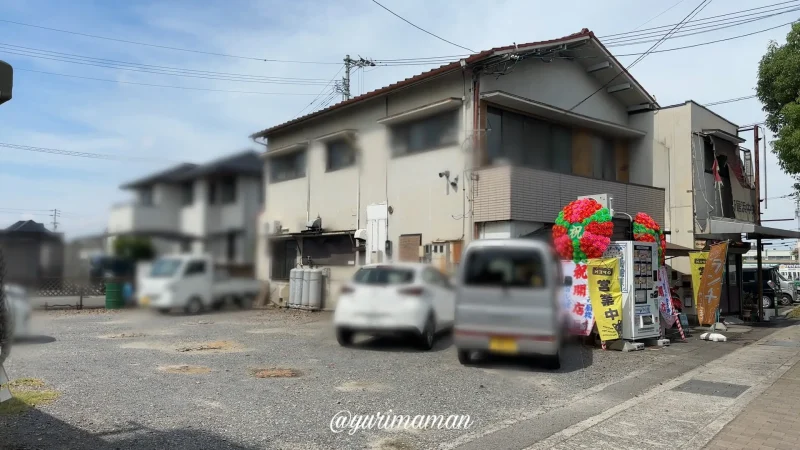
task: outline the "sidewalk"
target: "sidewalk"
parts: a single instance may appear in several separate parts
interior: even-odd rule
[[[800,404],[797,400],[800,396],[800,363],[795,365],[785,373],[759,397],[754,400],[732,421],[725,426],[720,432],[705,448],[710,450],[770,448],[790,450],[800,448]]]
[[[771,448],[800,448],[797,438],[800,434],[800,420],[796,414],[800,409],[795,403],[800,389],[800,366],[794,367],[800,360],[800,323],[777,331],[754,343],[681,375],[629,400],[613,406],[596,415],[556,433],[530,447],[529,450],[562,449],[671,449],[675,448],[698,449],[706,447],[716,449],[772,447]],[[798,433],[786,432],[796,424]],[[709,346],[722,345],[708,341]],[[790,442],[785,444],[776,438]],[[741,418],[730,422],[741,414]]]

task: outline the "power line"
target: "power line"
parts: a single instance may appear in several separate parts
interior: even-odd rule
[[[646,24],[651,22],[666,13],[685,1],[686,0],[680,0],[665,10],[653,17],[649,19],[645,22],[635,28],[634,28],[633,32],[639,29]]]
[[[781,28],[787,25],[792,25],[798,21],[792,21],[776,26],[745,34],[701,43],[666,49],[651,51],[650,54],[662,53],[698,47],[747,37],[754,35]],[[643,55],[645,53],[629,53],[627,54],[619,54],[613,56],[619,57]]]
[[[267,62],[296,63],[299,64],[340,64],[337,62],[304,61],[298,60],[271,59],[267,58],[245,56],[197,50],[154,44],[103,36],[67,30],[48,27],[1,19],[0,18],[0,22],[50,31],[75,35],[86,37],[149,47],[177,51],[240,59],[253,60]]]
[[[704,103],[703,105],[707,107],[712,106],[729,103],[741,101],[755,98],[758,96],[754,95],[749,95],[751,96],[746,96],[740,97],[724,100],[717,101],[709,103]]]
[[[32,52],[24,50],[11,50],[0,47],[0,53],[3,53],[27,57],[96,67],[128,71],[161,75],[166,75],[191,78],[236,82],[264,84],[295,85],[323,85],[325,81],[310,81],[300,80],[296,81],[284,80],[262,80],[249,78],[245,78],[240,76],[214,76],[198,74],[176,72],[157,69],[152,69],[144,67],[133,67],[122,65],[131,63],[118,62],[112,63],[102,63],[78,58],[86,58],[84,57],[65,57]]]
[[[149,162],[162,162],[177,163],[177,161],[159,158],[137,157],[128,157],[120,155],[73,151],[58,149],[29,146],[16,144],[4,143],[0,142],[0,147],[19,150],[34,152],[76,157],[96,159],[122,161]]]
[[[188,87],[184,86],[166,85],[133,82],[108,79],[97,78],[66,74],[14,67],[14,71],[21,71],[56,76],[79,79],[121,84],[174,89],[182,90],[201,91],[228,93],[251,94],[258,95],[276,95],[299,96],[313,96],[313,93],[299,93],[277,92],[244,91],[238,90],[231,90],[204,88]]]
[[[735,11],[728,13],[707,17],[705,18],[687,21],[682,29],[691,29],[700,26],[737,19],[733,18],[718,20],[711,20],[732,16],[750,16],[747,13],[754,11],[758,11],[783,5],[791,4],[795,5],[800,3],[800,0],[792,0],[748,9]],[[598,38],[606,42],[610,40],[624,39],[624,37],[617,38],[617,36],[642,35],[647,35],[655,33],[660,33],[677,25],[678,24],[670,24],[661,26],[644,29],[638,31],[634,30],[630,31],[600,36]],[[770,12],[779,10],[783,8],[791,8],[794,6],[783,6],[782,8],[778,8],[764,12]]]
[[[651,52],[657,48],[661,43],[680,27],[685,21],[690,19],[695,14],[699,13],[712,0],[702,0],[700,4],[693,10],[680,22],[668,32],[658,41],[623,70],[619,71],[617,74],[595,91],[584,98],[568,110],[572,111],[599,92],[608,86],[623,73],[625,73],[643,59]]]
[[[294,116],[296,118],[300,116],[303,112],[314,104],[323,94],[326,90],[324,87],[315,98],[298,113]],[[331,79],[332,83],[338,76],[344,68],[346,66],[342,65],[339,69],[334,75]]]
[[[265,76],[237,73],[208,71],[175,67],[164,66],[130,62],[103,58],[99,58],[69,53],[46,50],[0,42],[0,47],[9,47],[13,51],[59,57],[83,60],[90,62],[97,62],[105,64],[117,64],[139,68],[144,68],[152,70],[161,70],[180,73],[186,73],[196,75],[230,77],[259,80],[282,81],[324,82],[324,79],[314,78],[282,77]]]
[[[443,38],[435,34],[420,27],[399,15],[380,3],[376,0],[371,0],[376,4],[396,17],[400,19],[419,30],[424,32],[442,41],[450,44],[468,51],[472,53],[476,53],[475,51],[465,47]]]
[[[742,25],[767,19],[792,12],[800,11],[800,6],[792,9],[778,13],[755,17],[734,20],[711,27],[704,26],[696,27],[697,31],[689,30],[682,28],[681,32],[674,33],[669,39],[681,38],[731,28]],[[652,39],[642,39],[637,37],[629,40],[621,40],[606,44],[607,47],[616,47],[623,46],[638,45],[656,41]]]

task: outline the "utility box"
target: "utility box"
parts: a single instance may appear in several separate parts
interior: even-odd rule
[[[13,70],[11,65],[5,62],[0,60],[0,105],[12,99],[13,75]]]

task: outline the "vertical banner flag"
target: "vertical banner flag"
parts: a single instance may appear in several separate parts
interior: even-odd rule
[[[564,276],[572,276],[572,286],[565,286],[561,307],[566,316],[570,334],[577,335],[587,336],[591,333],[594,321],[592,304],[590,303],[587,287],[588,278],[586,264],[569,261],[561,261]]]
[[[675,321],[675,313],[673,309],[670,289],[668,275],[667,267],[663,265],[659,268],[658,275],[658,280],[657,284],[659,299],[659,308],[662,318],[664,319],[666,328],[671,328]]]
[[[716,323],[716,311],[719,306],[722,289],[724,271],[727,254],[727,242],[711,245],[702,274],[699,289],[699,294],[696,301],[699,325],[710,325]]]
[[[697,309],[699,300],[698,298],[701,280],[702,276],[709,253],[710,252],[690,252],[690,260],[691,272],[692,286],[694,297],[694,304]]]
[[[596,319],[597,326],[601,341],[607,341],[619,339],[622,334],[622,294],[619,279],[619,258],[604,258],[602,259],[589,259],[588,264],[588,280],[591,302],[594,311],[598,312]]]

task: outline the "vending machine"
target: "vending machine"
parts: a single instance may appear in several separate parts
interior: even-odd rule
[[[613,241],[603,255],[608,258],[615,257],[620,259],[620,284],[623,298],[622,321],[622,340],[629,340],[658,339],[660,335],[659,312],[659,301],[657,285],[658,269],[658,248],[656,243],[629,241]]]

